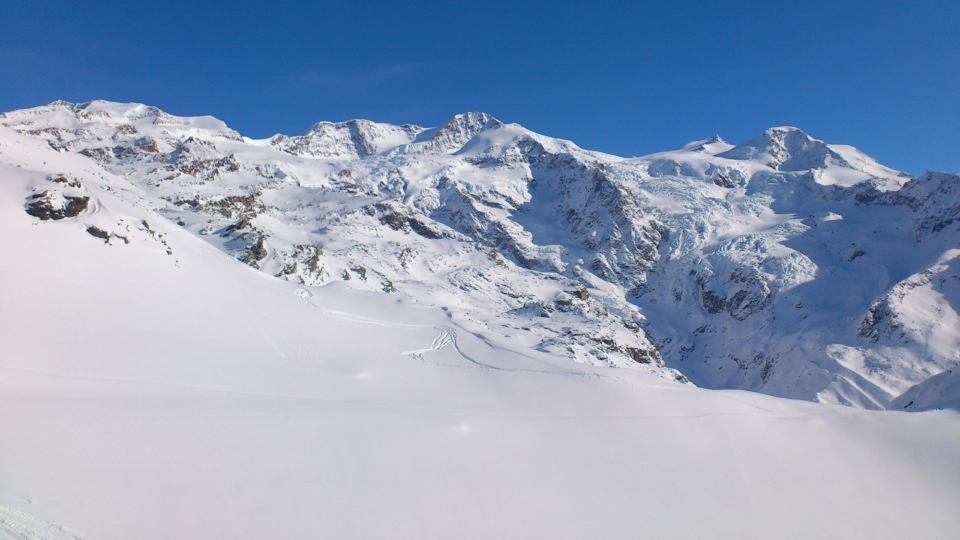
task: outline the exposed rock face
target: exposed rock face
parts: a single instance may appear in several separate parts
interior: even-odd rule
[[[56,192],[44,191],[31,197],[32,202],[28,203],[26,209],[27,213],[42,220],[58,220],[66,218],[75,217],[85,210],[89,203],[89,197],[79,197],[63,196],[62,201],[57,201]]]
[[[88,226],[86,229],[87,233],[97,238],[103,239],[105,243],[109,243],[111,236],[110,232],[102,229],[96,226]]]
[[[207,182],[222,174],[238,172],[241,166],[233,155],[221,156],[213,143],[190,137],[177,147],[167,158],[168,169],[174,171],[197,178],[202,181]],[[156,152],[156,144],[152,141],[149,148],[137,145],[138,139],[135,143],[135,150],[141,152]],[[136,151],[131,151],[131,156],[135,155]],[[113,152],[116,157],[117,152]]]
[[[461,113],[439,127],[397,126],[361,120],[316,124],[304,135],[251,142],[211,117],[179,118],[142,105],[99,102],[78,105],[59,103],[5,115],[3,124],[44,141],[55,151],[81,154],[108,173],[127,177],[155,200],[159,212],[245,263],[276,277],[311,286],[348,280],[351,287],[405,294],[426,302],[449,306],[528,347],[595,364],[640,369],[709,387],[748,389],[789,397],[881,409],[911,386],[954,365],[960,344],[959,294],[955,252],[960,253],[960,175],[929,173],[917,178],[889,169],[850,146],[824,143],[795,128],[773,128],[736,147],[717,136],[691,143],[679,150],[630,159],[588,151],[479,113]],[[84,215],[96,201],[60,182],[28,201],[28,212],[52,220]]]
[[[90,204],[90,197],[85,195],[81,185],[78,181],[69,179],[61,174],[50,179],[57,187],[37,193],[29,197],[25,207],[27,213],[42,220],[59,220],[76,217],[85,212]]]
[[[270,140],[273,146],[285,152],[300,156],[323,157],[340,157],[363,158],[377,153],[388,146],[411,142],[424,129],[412,125],[397,126],[376,123],[364,120],[352,120],[348,122],[338,123],[321,122],[315,125],[304,136],[290,137],[278,135]]]
[[[484,131],[498,128],[503,126],[502,122],[485,113],[475,112],[460,114],[455,116],[443,126],[439,128],[430,140],[425,142],[421,151],[426,152],[444,153],[461,149],[474,137]]]

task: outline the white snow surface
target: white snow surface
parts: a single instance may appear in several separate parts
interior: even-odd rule
[[[954,368],[934,376],[911,388],[892,402],[890,408],[895,410],[918,411],[924,411],[944,409],[960,410],[960,370]]]
[[[935,172],[913,179],[856,164],[857,173],[875,175],[851,187],[837,179],[838,159],[806,170],[782,170],[799,152],[777,164],[742,153],[715,137],[670,153],[627,159],[596,153],[472,112],[434,129],[366,123],[319,124],[303,137],[250,141],[211,117],[179,118],[141,104],[59,103],[0,116],[0,224],[6,252],[0,263],[0,538],[310,538],[715,537],[720,538],[901,537],[951,538],[960,533],[960,413],[949,410],[911,414],[876,411],[916,384],[955,368],[958,337],[958,176]],[[958,385],[937,383],[932,391],[944,403]]]

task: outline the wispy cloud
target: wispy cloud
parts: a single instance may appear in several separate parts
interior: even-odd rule
[[[410,75],[422,74],[438,67],[440,63],[434,62],[413,62],[411,63],[400,63],[378,66],[362,66],[339,71],[327,70],[314,70],[303,72],[299,78],[303,83],[314,86],[333,87],[357,87],[382,85]]]

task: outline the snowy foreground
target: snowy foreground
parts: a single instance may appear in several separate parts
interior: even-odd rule
[[[960,413],[950,410],[911,413],[869,410],[773,397],[740,390],[706,390],[669,379],[663,370],[613,369],[530,347],[519,330],[485,323],[451,301],[366,290],[356,278],[314,286],[279,279],[236,260],[158,211],[147,192],[76,153],[56,151],[47,142],[0,126],[0,279],[0,538],[112,539],[249,538],[956,538],[960,533]],[[957,383],[947,369],[935,388],[950,395]],[[65,212],[57,219],[42,219],[23,210],[45,196],[49,204],[32,207],[34,214]]]

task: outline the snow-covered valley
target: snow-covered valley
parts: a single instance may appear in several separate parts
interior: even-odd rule
[[[457,116],[436,129],[358,121],[317,124],[304,136],[250,140],[210,117],[180,118],[137,103],[56,104],[0,115],[0,228],[7,254],[0,261],[0,536],[70,538],[449,537],[952,537],[960,531],[960,422],[956,369],[960,347],[960,175],[931,172],[916,178],[885,167],[851,147],[822,143],[793,128],[775,128],[737,147],[715,136],[671,152],[629,159],[588,151],[476,112]],[[868,409],[931,410],[915,414]]]

